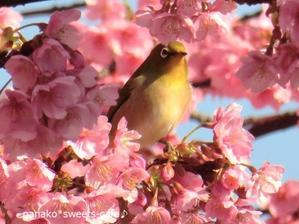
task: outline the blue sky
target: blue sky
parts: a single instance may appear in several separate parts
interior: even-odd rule
[[[253,164],[259,167],[266,161],[268,161],[274,164],[280,164],[286,168],[286,171],[284,176],[284,180],[293,179],[299,179],[299,174],[297,165],[299,156],[299,128],[295,127],[289,129],[271,134],[257,139],[254,144],[254,150],[252,156],[252,160]],[[199,103],[197,109],[199,111],[208,115],[212,115],[215,109],[220,106],[226,106],[233,102],[237,102],[243,106],[243,110],[242,115],[245,117],[252,115],[263,115],[276,113],[275,111],[269,107],[261,110],[255,110],[247,100],[237,100],[225,98],[213,98],[209,96],[204,101]],[[179,135],[183,136],[194,127],[198,124],[195,122],[189,122],[180,125],[177,129]],[[22,24],[26,24],[34,22],[46,22],[49,18],[45,16],[38,16],[34,17],[26,18]],[[205,130],[201,129],[190,138],[203,139],[211,139],[211,134]],[[244,6],[238,9],[238,13],[242,14],[247,13],[251,13],[260,7],[255,7],[251,8]],[[34,4],[35,8],[46,7],[53,5],[61,5],[61,1],[57,1],[53,2],[38,4]],[[2,69],[0,72],[0,86],[2,86],[8,78],[7,74]],[[294,103],[289,104],[284,106],[281,111],[284,111],[298,108],[298,104]],[[35,29],[27,29],[29,30],[24,30],[28,39],[38,31]],[[28,5],[24,7],[17,7],[17,10],[32,10],[33,5]],[[67,0],[63,1],[63,5],[67,5],[74,1]],[[130,3],[134,5],[135,1],[131,0]]]

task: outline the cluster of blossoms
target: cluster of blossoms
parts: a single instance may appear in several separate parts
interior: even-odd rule
[[[16,51],[15,55],[11,56],[4,66],[11,76],[14,90],[5,90],[6,97],[2,98],[0,102],[0,119],[1,125],[0,136],[1,142],[7,150],[6,152],[13,157],[16,152],[24,151],[24,154],[30,155],[45,154],[61,147],[62,140],[77,138],[83,127],[90,128],[95,124],[99,115],[106,109],[114,103],[117,96],[117,89],[111,86],[97,85],[97,71],[85,62],[83,57],[76,49],[79,39],[79,31],[70,23],[80,18],[80,12],[76,10],[72,10],[64,12],[58,12],[54,13],[49,22],[49,24],[42,27],[43,32],[31,41],[24,43],[20,51]]]
[[[80,43],[79,49],[85,57],[86,61],[90,63],[99,71],[102,78],[101,82],[124,83],[143,61],[154,45],[152,38],[146,29],[137,25],[131,21],[133,14],[129,9],[118,0],[102,1],[87,0],[87,10],[86,14],[87,18],[94,21],[94,25],[92,26],[79,23],[76,24],[79,29],[84,31],[84,35]],[[105,57],[100,56],[105,54]]]
[[[256,51],[251,52],[248,56],[243,59],[243,64],[237,74],[237,75],[242,81],[245,86],[255,92],[260,92],[278,83],[282,87],[292,89],[295,94],[298,95],[297,90],[299,86],[299,28],[298,24],[299,2],[295,0],[282,0],[277,2],[276,9],[272,13],[272,17],[276,17],[273,22],[274,27],[272,35],[272,39],[270,44],[266,50]]]
[[[166,42],[173,39],[182,39],[186,41],[201,40],[197,43],[188,43],[191,81],[196,84],[210,79],[209,93],[235,97],[248,97],[258,107],[270,104],[277,108],[280,104],[289,101],[292,91],[276,85],[258,94],[247,92],[235,74],[241,65],[240,57],[257,48],[265,48],[271,35],[272,24],[263,16],[242,23],[234,18],[225,20],[232,25],[227,27],[219,17],[235,8],[234,1],[218,0],[214,1],[194,0],[177,1],[163,0],[140,0],[136,23],[148,27],[149,31],[133,23],[133,12],[125,5],[116,0],[87,0],[88,8],[86,15],[90,19],[100,19],[99,23],[90,28],[77,21],[81,15],[76,9],[54,13],[48,24],[40,24],[42,32],[32,40],[24,43],[20,49],[13,41],[17,32],[11,29],[3,33],[0,44],[2,50],[11,49],[12,55],[4,65],[12,77],[13,89],[5,91],[5,96],[0,101],[0,138],[5,150],[0,149],[0,205],[0,223],[25,224],[95,223],[158,224],[261,224],[266,222],[270,224],[298,223],[298,182],[288,182],[280,188],[283,168],[266,162],[259,170],[249,165],[254,138],[243,126],[244,122],[240,115],[241,107],[235,104],[217,110],[212,120],[203,126],[213,131],[213,138],[208,142],[171,139],[169,145],[158,144],[150,150],[159,149],[154,156],[142,148],[135,141],[141,137],[135,130],[127,130],[125,119],[120,120],[113,143],[109,138],[111,125],[104,114],[108,107],[114,104],[117,97],[115,88],[101,83],[123,82],[144,59],[153,45],[152,35],[159,40]],[[292,45],[297,47],[295,15],[297,9],[292,7],[292,12],[281,28],[291,36]],[[280,0],[281,18],[284,5],[295,4],[295,0]],[[257,59],[275,56],[254,54],[251,58]],[[271,216],[267,221],[260,216],[267,210]],[[4,11],[5,17],[16,15],[5,9],[0,14]],[[4,25],[15,26],[10,19]],[[289,69],[296,69],[292,62]],[[79,30],[85,33],[81,39]]]
[[[11,9],[9,8],[3,7],[1,8],[0,9],[0,50],[2,51],[11,48],[13,45],[13,43],[14,42],[10,41],[13,36],[12,28],[17,28],[20,24],[21,19],[22,21],[22,16],[18,13]]]
[[[268,43],[271,36],[272,26],[271,21],[263,14],[258,17],[243,21],[234,18],[230,20],[231,24],[225,35],[216,38],[212,36],[208,37],[204,40],[193,44],[188,44],[190,54],[189,58],[190,78],[196,87],[197,84],[204,83],[209,79],[209,84],[206,88],[194,88],[198,94],[210,94],[218,96],[226,96],[236,98],[247,98],[257,108],[269,105],[276,109],[291,100],[293,94],[298,94],[295,92],[277,85],[275,85],[261,92],[256,92],[248,91],[239,78],[235,75],[242,64],[241,58],[245,57],[251,51],[255,49],[264,48]],[[257,68],[252,64],[248,64],[248,72]]]
[[[144,8],[136,12],[136,22],[140,25],[149,28],[151,34],[161,42],[166,43],[174,39],[178,39],[190,42],[197,40],[203,40],[209,34],[217,35],[222,32],[222,29],[225,29],[225,23],[222,21],[221,14],[225,14],[236,8],[236,3],[231,0],[218,0],[214,1],[202,0],[180,0],[176,1],[172,0],[155,0],[157,1],[142,2],[141,8]]]
[[[298,223],[299,205],[299,181],[288,181],[281,187],[277,193],[271,196],[270,200],[269,211],[271,214],[273,218],[268,221],[269,224],[284,224],[282,223],[294,224]]]
[[[128,223],[137,224],[141,223],[162,224],[213,223],[226,223],[259,224],[264,222],[260,219],[261,212],[256,211],[253,206],[257,203],[267,209],[272,196],[280,187],[283,168],[266,163],[258,170],[248,165],[253,138],[242,126],[243,121],[240,116],[240,105],[233,104],[225,108],[221,108],[216,111],[213,121],[205,125],[214,131],[214,138],[212,142],[204,142],[194,141],[187,143],[181,141],[177,144],[166,147],[163,153],[153,161],[145,156],[143,151],[139,149],[139,144],[133,142],[141,136],[136,132],[127,130],[125,119],[120,120],[113,146],[109,142],[109,133],[111,125],[105,116],[99,116],[97,125],[90,130],[84,129],[77,141],[67,142],[57,155],[53,157],[45,157],[41,160],[23,156],[12,162],[0,158],[0,182],[3,190],[0,194],[1,206],[6,218],[13,223],[48,223],[52,224],[67,223]]]
[[[263,86],[262,80],[256,81],[254,72],[257,67],[243,62],[241,58],[247,61],[246,56],[249,52],[266,48],[270,40],[273,27],[271,20],[263,13],[259,16],[246,20],[241,20],[225,13],[236,7],[234,1],[170,1],[148,0],[138,1],[138,9],[134,21],[133,14],[128,5],[124,5],[117,0],[111,1],[87,1],[87,10],[86,14],[89,19],[93,20],[95,25],[91,27],[81,24],[76,24],[85,34],[80,43],[80,50],[84,56],[100,73],[102,83],[123,83],[146,57],[153,45],[153,39],[166,42],[170,40],[179,39],[190,41],[186,36],[195,40],[197,35],[200,41],[188,42],[184,43],[188,49],[188,60],[190,75],[190,80],[195,88],[195,96],[200,100],[204,94],[209,94],[239,98],[248,98],[257,109],[269,105],[276,109],[293,99],[297,99],[298,91],[278,84],[268,85],[268,89],[259,88],[260,92],[247,91],[252,82],[257,86]],[[249,55],[262,55],[249,60],[253,61],[257,65],[256,58],[265,58],[269,56],[255,52]],[[187,26],[176,21],[189,21],[196,26]],[[106,55],[106,57],[98,57],[97,54]],[[208,85],[200,85],[204,82]],[[274,66],[272,61],[270,67]],[[97,23],[98,19],[102,22]]]

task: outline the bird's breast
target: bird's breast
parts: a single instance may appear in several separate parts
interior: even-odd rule
[[[190,86],[187,80],[178,80],[167,77],[162,77],[145,87],[141,87],[132,92],[130,99],[126,102],[121,113],[128,121],[128,128],[136,130],[143,136],[139,143],[144,146],[151,144],[165,136],[181,119],[191,100],[191,91]]]

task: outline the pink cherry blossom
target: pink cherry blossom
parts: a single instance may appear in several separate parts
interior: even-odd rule
[[[111,183],[115,184],[120,173],[122,171],[128,167],[128,161],[124,160],[124,158],[120,156],[112,155],[111,156],[101,157],[98,156],[93,158],[92,163],[85,176],[85,181],[86,185],[92,187],[93,189],[97,189],[101,186],[105,184]]]
[[[247,188],[251,187],[251,183],[252,183],[251,179],[251,175],[244,171],[245,169],[244,167],[240,166],[235,166],[231,168],[230,168],[227,170],[225,172],[222,176],[221,182],[223,186],[229,190],[234,190],[240,188],[240,187]]]
[[[210,220],[206,217],[205,216],[204,214],[190,213],[184,213],[180,215],[180,222],[177,223],[182,224],[180,223],[188,224],[198,224],[209,223]],[[172,223],[175,224],[175,222]]]
[[[79,48],[82,53],[89,64],[90,63],[97,64],[103,68],[107,67],[112,61],[113,52],[109,44],[109,41],[108,30],[105,28],[86,27],[85,25],[81,24],[77,24],[78,28],[79,29],[84,30],[84,34],[81,40]],[[96,55],[105,55],[105,57],[99,57]]]
[[[278,109],[290,100],[298,101],[299,72],[296,15],[298,3],[293,0],[273,0],[270,8],[264,6],[261,15],[249,19],[229,14],[236,6],[235,0],[142,0],[132,6],[119,0],[106,1],[100,0],[87,0],[87,10],[84,14],[93,20],[85,25],[79,21],[80,11],[73,9],[53,13],[48,25],[38,24],[41,29],[40,33],[20,47],[22,40],[23,28],[11,34],[12,29],[6,29],[3,37],[0,30],[0,45],[11,51],[3,54],[3,59],[7,60],[5,67],[12,77],[12,90],[8,90],[0,97],[0,223],[8,219],[13,224],[100,223],[191,224],[265,224],[298,224],[298,182],[289,181],[281,187],[282,167],[265,163],[260,169],[256,169],[249,163],[254,137],[245,129],[240,106],[236,104],[217,109],[212,120],[203,126],[213,132],[210,139],[181,142],[180,138],[172,133],[164,139],[170,146],[159,143],[148,149],[140,149],[138,132],[128,129],[126,119],[122,118],[117,127],[111,125],[105,115],[111,106],[116,104],[118,89],[145,59],[156,41],[167,44],[171,40],[183,40],[188,52],[187,61],[196,101],[194,105],[208,95],[230,97],[235,99],[246,98],[257,108],[268,106]],[[15,17],[6,9],[0,9],[0,28],[15,23]],[[57,213],[57,217],[38,217],[29,212],[46,212]],[[136,4],[138,11],[133,19]],[[7,18],[1,18],[3,10]]]
[[[137,12],[136,17],[136,21],[138,25],[149,27],[150,33],[155,36],[163,43],[167,43],[172,40],[180,39],[189,42],[194,40],[194,34],[193,21],[189,18],[185,16],[177,14],[170,14],[166,12],[160,13],[156,13],[150,10],[142,11]]]
[[[38,70],[31,60],[27,57],[19,55],[10,58],[5,65],[5,69],[10,73],[14,87],[14,88],[19,89],[25,92],[26,92],[34,86],[39,75],[39,71]]]
[[[45,34],[52,38],[54,38],[58,40],[62,43],[67,45],[74,49],[77,48],[80,40],[80,33],[79,31],[74,25],[70,24],[70,23],[79,19],[81,14],[79,10],[75,9],[69,9],[71,10],[59,11],[55,12],[50,18],[48,25],[45,30]]]
[[[36,85],[33,91],[32,96],[32,103],[37,117],[41,117],[43,112],[48,118],[63,119],[67,114],[67,109],[71,106],[78,102],[81,93],[79,87],[76,85],[74,77],[59,77],[45,85]]]
[[[197,40],[204,40],[208,35],[211,36],[215,37],[219,36],[227,29],[226,25],[221,17],[219,13],[215,12],[213,13],[202,13],[202,14],[198,16],[197,20],[195,21],[196,37]]]
[[[267,161],[257,172],[253,177],[254,183],[254,184],[250,192],[248,192],[249,194],[256,195],[261,206],[265,206],[268,202],[269,198],[269,195],[272,194],[276,193],[279,189],[281,185],[281,181],[284,170],[285,169],[280,166],[270,165]]]
[[[81,224],[85,223],[85,218],[87,217],[88,213],[88,209],[86,201],[81,197],[77,196],[66,196],[61,193],[57,193],[46,203],[41,206],[38,211],[41,212],[47,212],[45,211],[51,212],[56,214],[46,218],[51,224],[59,224],[63,223],[68,224],[76,223]]]
[[[208,216],[214,218],[218,218],[216,219],[224,221],[228,222],[236,217],[238,210],[235,206],[233,202],[227,199],[215,198],[211,198],[207,203],[205,207],[205,210]]]
[[[1,123],[0,138],[4,138],[6,137],[13,138],[19,140],[25,141],[29,141],[35,138],[37,134],[37,122],[34,117],[30,103],[27,101],[29,100],[27,95],[20,91],[6,90],[7,98],[2,99],[0,102],[0,121]]]
[[[89,208],[89,209],[91,215],[86,220],[90,223],[115,223],[119,216],[120,216],[120,212],[119,203],[115,196],[109,193],[103,194],[94,194],[94,191],[93,193],[86,197],[85,196],[85,200]]]
[[[69,55],[59,42],[53,39],[45,39],[42,46],[35,50],[33,54],[33,61],[36,63],[43,75],[49,76],[53,74],[54,73],[61,72],[65,71],[67,63],[67,61],[70,57]]]
[[[27,185],[28,186],[24,186],[21,188],[15,189],[15,192],[10,192],[13,193],[9,200],[5,202],[6,208],[14,214],[17,213],[22,214],[23,210],[28,212],[32,211],[36,211],[41,205],[49,200],[48,194],[45,192],[37,188],[33,187],[31,187]],[[22,220],[26,221],[30,221],[35,218],[30,214],[26,215],[25,214],[19,218],[23,219]]]
[[[178,182],[185,188],[189,190],[199,192],[203,190],[203,180],[201,176],[187,171],[184,172],[180,171],[176,171],[175,174],[174,180]]]
[[[114,143],[119,153],[121,153],[121,152],[126,154],[129,152],[134,152],[138,151],[140,147],[139,143],[134,142],[134,140],[138,140],[141,136],[137,131],[133,130],[128,130],[127,127],[127,122],[125,118],[123,117],[119,122],[117,128],[116,135],[115,133]]]
[[[90,113],[87,107],[79,104],[77,105],[69,108],[66,112],[67,112],[66,116],[62,119],[49,119],[48,124],[49,127],[65,139],[76,139],[82,131],[83,127],[87,127],[90,123],[89,118]]]
[[[162,7],[161,2],[163,1],[159,0],[139,0],[138,3],[138,9],[145,9],[150,6],[151,7],[155,8],[156,9],[160,9]]]
[[[91,159],[93,156],[98,155],[103,155],[104,151],[107,147],[109,143],[109,133],[111,128],[111,124],[109,123],[108,122],[108,118],[104,116],[99,116],[98,119],[97,123],[93,128],[88,130],[84,129],[79,136],[78,140],[74,142],[73,147],[73,149],[77,156],[82,159]]]
[[[288,1],[283,1],[280,6],[279,20],[279,24],[281,28],[284,32],[289,32],[293,42],[297,45],[299,46],[299,20],[298,16],[299,10],[299,5],[298,1],[294,0],[290,0]]]
[[[130,156],[130,160],[129,162],[131,167],[135,167],[145,169],[146,167],[146,162],[145,158],[141,155],[136,153],[131,153]]]
[[[299,187],[299,181],[293,180],[289,181],[288,181],[284,184],[281,187],[277,193],[272,195],[270,201],[269,207],[271,214],[275,217],[280,217],[282,218],[291,215],[297,211],[298,211],[299,205],[299,190],[298,185]]]
[[[149,206],[146,210],[146,211],[142,213],[137,215],[132,221],[132,224],[137,224],[141,223],[148,224],[170,224],[171,218],[169,213],[165,208],[161,207],[153,206]]]
[[[34,139],[27,141],[22,141],[17,139],[11,138],[7,138],[3,140],[4,145],[10,158],[16,158],[17,156],[24,155],[36,157],[41,155],[52,154],[58,150],[62,145],[62,138],[59,136],[54,132],[48,128],[41,125],[38,125],[36,131],[36,136]]]
[[[86,172],[89,167],[88,165],[84,166],[82,163],[75,160],[72,160],[67,163],[63,164],[62,168],[61,166],[61,171],[68,173],[68,175],[72,178],[78,177],[85,176]]]
[[[173,168],[171,163],[168,163],[162,168],[161,175],[162,180],[166,182],[170,180],[174,177],[175,172]]]
[[[207,192],[204,192],[204,194],[189,190],[184,190],[184,191],[174,197],[173,198],[172,203],[174,211],[175,211],[179,213],[184,213],[189,211],[196,207],[198,207],[198,204],[201,202],[207,202],[208,200],[208,196]]]
[[[83,86],[87,88],[90,88],[96,85],[97,83],[96,81],[98,73],[92,66],[88,65],[82,69],[78,75],[79,78]]]
[[[55,175],[56,174],[45,165],[42,161],[35,159],[31,160],[30,158],[27,162],[26,167],[24,169],[26,181],[28,185],[37,187],[44,191],[48,191],[51,189]]]
[[[275,62],[277,67],[277,69],[279,72],[279,81],[278,79],[279,84],[285,87],[288,82],[290,81],[291,85],[296,88],[298,87],[298,80],[297,76],[299,67],[299,48],[293,44],[284,44],[279,46],[277,54],[275,58]]]
[[[239,70],[236,75],[239,77],[246,88],[250,89],[255,92],[260,92],[273,85],[277,80],[278,79],[276,71],[271,57],[263,54],[260,52],[252,52],[249,56],[243,59],[243,64],[241,68]]]
[[[242,107],[236,104],[232,104],[224,109],[222,107],[216,111],[214,118],[214,128],[213,126],[214,134],[214,139],[222,151],[225,156],[233,163],[240,161],[245,161],[249,159],[251,153],[252,147],[252,143],[254,138],[248,131],[243,128],[243,120],[240,116],[240,114]]]
[[[119,21],[118,20],[109,23],[105,27],[109,32],[107,33],[109,46],[114,54],[114,59],[116,63],[116,73],[128,75],[133,73],[137,68],[144,60],[144,56],[149,53],[153,46],[152,38],[146,29],[139,26],[133,23],[128,22],[123,20]]]
[[[15,11],[11,8],[5,7],[1,7],[0,10],[0,28],[2,28],[10,26],[14,28],[17,28],[19,25],[22,19],[22,17],[19,13]]]
[[[179,0],[177,4],[179,14],[183,14],[189,17],[190,17],[198,15],[200,13],[202,9],[202,3],[206,2],[203,0]]]
[[[139,184],[143,181],[149,178],[149,175],[144,169],[140,168],[130,168],[128,169],[120,175],[118,184],[119,184],[124,188],[130,190],[134,190],[132,189],[136,188],[137,184]]]
[[[257,108],[261,108],[265,106],[267,103],[267,105],[271,105],[274,109],[279,110],[281,106],[282,105],[289,102],[291,99],[291,93],[290,89],[286,89],[277,84],[272,87],[263,91],[263,92],[256,94],[251,93],[249,96],[253,105]]]
[[[1,200],[5,202],[6,207],[12,212],[16,212],[22,209],[36,209],[44,202],[48,199],[47,195],[45,192],[51,190],[52,183],[54,176],[53,172],[49,170],[47,166],[39,160],[26,159],[24,160],[16,161],[8,165],[8,171],[12,176],[6,180],[2,186],[3,190],[0,194]]]
[[[261,220],[261,216],[260,218],[262,212],[256,211],[252,209],[242,208],[244,209],[240,209],[239,212],[234,219],[229,222],[231,224],[236,224],[234,223],[243,224],[264,224],[265,222]]]
[[[227,0],[229,1],[223,0],[218,0],[214,1],[214,2],[211,7],[211,10],[216,11],[218,11],[224,14],[226,14],[237,8],[237,4],[232,0]]]
[[[91,114],[95,117],[95,121],[92,123],[95,123],[97,117],[103,112],[108,110],[111,106],[116,104],[116,100],[118,97],[118,90],[116,86],[108,85],[97,85],[97,86],[89,90],[86,94],[85,98],[87,106],[88,107]]]
[[[129,203],[132,203],[136,201],[138,197],[138,193],[137,189],[131,190],[133,191],[127,190],[125,189],[120,186],[110,183],[108,184],[103,185],[98,189],[96,190],[97,194],[107,194],[112,195],[116,198],[122,198]]]
[[[91,19],[100,19],[105,22],[110,22],[111,20],[118,19],[124,19],[126,15],[126,9],[124,5],[122,4],[117,0],[104,1],[100,0],[87,0],[88,9],[87,10],[87,17]]]
[[[8,167],[5,161],[6,160],[4,160],[0,158],[0,183],[2,184],[9,176]]]

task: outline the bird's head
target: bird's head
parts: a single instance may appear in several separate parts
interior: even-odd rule
[[[186,56],[187,54],[185,47],[181,42],[175,41],[171,41],[167,46],[160,44],[163,46],[159,46],[158,44],[159,49],[161,49],[160,52],[160,57],[163,59],[169,59],[177,57],[180,58]]]
[[[181,42],[175,41],[171,41],[166,45],[163,44],[159,44],[153,49],[148,58],[147,61],[151,68],[162,71],[168,70],[174,68],[177,66],[183,65],[185,62],[184,56],[186,56],[187,52],[185,47]]]

